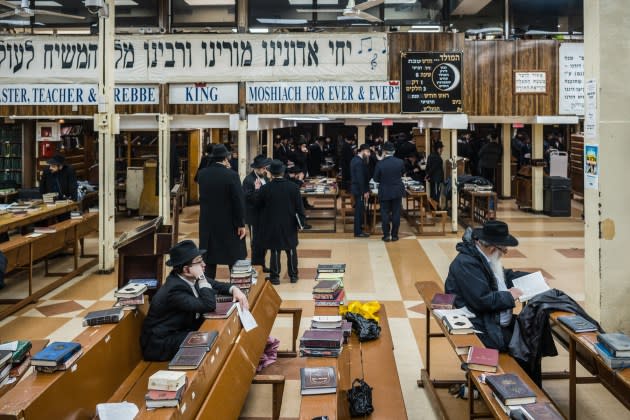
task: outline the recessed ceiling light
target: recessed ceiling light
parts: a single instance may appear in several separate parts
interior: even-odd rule
[[[257,21],[262,24],[282,24],[291,25],[306,24],[308,21],[305,19],[279,19],[261,18],[257,18]]]
[[[252,33],[269,33],[269,28],[249,28],[249,32]]]
[[[300,6],[307,6],[314,5],[314,0],[289,0],[289,4],[291,5]],[[317,3],[319,5],[337,5],[339,1],[340,0],[318,0]]]
[[[139,4],[136,1],[132,0],[115,0],[115,5],[118,6],[135,6]]]
[[[235,5],[235,0],[184,0],[188,5],[195,6],[231,6]]]

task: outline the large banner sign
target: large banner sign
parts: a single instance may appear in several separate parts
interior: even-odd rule
[[[14,84],[8,85],[0,84],[0,105],[97,105],[98,87],[94,84]],[[116,104],[159,104],[159,85],[119,85],[114,88],[114,99]]]
[[[386,34],[280,34],[258,35],[243,34],[223,35],[187,35],[120,36],[116,38],[114,58],[116,83],[221,82],[296,80],[386,80],[388,58]],[[40,82],[44,80],[53,83],[71,83],[94,82],[98,80],[97,71],[99,57],[97,37],[89,36],[23,36],[0,38],[0,83]]]
[[[400,88],[398,80],[390,82],[285,82],[247,83],[246,89],[247,95],[246,103],[251,104],[280,103],[363,103],[397,103],[400,99]]]
[[[182,84],[169,84],[169,104],[238,104],[238,83],[212,84],[199,83],[194,85]]]

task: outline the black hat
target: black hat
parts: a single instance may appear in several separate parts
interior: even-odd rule
[[[269,166],[269,170],[272,175],[279,175],[283,174],[285,170],[285,166],[282,161],[278,160],[279,159],[276,159],[272,160]]]
[[[365,144],[360,145],[358,149],[359,152],[365,150],[370,150],[370,146],[368,144],[364,143]]]
[[[59,154],[56,154],[48,160],[47,161],[46,163],[49,165],[58,165],[60,166],[64,164],[65,162],[65,157]]]
[[[477,228],[473,230],[473,236],[475,239],[482,240],[492,245],[499,246],[518,246],[518,240],[509,233],[508,225],[504,222],[497,220],[489,220],[484,224],[482,228]]]
[[[442,142],[440,141],[438,141],[434,143],[434,149],[436,150],[440,148],[443,148],[444,146]]]
[[[392,152],[395,151],[395,147],[393,143],[388,141],[383,146],[383,150],[388,152]]]
[[[229,154],[229,153],[225,145],[221,144],[218,144],[213,147],[210,157],[214,159],[225,159]]]
[[[271,164],[272,160],[261,154],[255,157],[251,165],[250,166],[251,168],[258,169],[269,166]]]
[[[166,263],[166,265],[171,266],[178,266],[186,263],[192,261],[195,257],[203,255],[206,253],[206,250],[200,250],[195,244],[192,240],[185,240],[178,243],[169,250],[170,259]]]

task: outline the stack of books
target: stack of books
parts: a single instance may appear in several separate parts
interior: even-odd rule
[[[255,271],[252,266],[250,260],[245,259],[243,260],[237,260],[232,267],[230,275],[230,283],[236,286],[247,296],[252,284],[253,275]],[[231,299],[231,295],[229,298]]]
[[[114,296],[117,298],[116,307],[122,307],[123,309],[132,310],[136,309],[138,305],[144,304],[144,294],[148,289],[147,285],[143,283],[133,283],[130,281],[127,285],[122,288],[115,291]]]
[[[335,393],[337,388],[336,375],[334,367],[327,366],[329,367],[310,367],[300,368],[301,390],[301,395],[314,395]]]
[[[487,375],[485,381],[493,393],[494,397],[508,416],[515,410],[521,410],[525,405],[536,403],[536,395],[524,382],[519,376],[511,373],[505,373],[507,374]]]
[[[46,193],[42,195],[43,202],[46,204],[53,204],[53,206],[55,202],[55,198],[56,198],[58,194],[56,193]]]
[[[595,349],[608,367],[615,369],[630,368],[630,336],[622,333],[608,333],[606,334],[598,334],[597,339],[598,343],[595,343]]]
[[[456,295],[452,294],[448,294],[436,293],[433,297],[431,303],[431,309],[435,310],[436,309],[454,309],[454,303]]]
[[[344,272],[345,274],[346,264],[344,263],[336,263],[334,264],[318,264],[317,268],[318,278],[321,273],[326,273],[339,274],[342,279],[343,277]]]
[[[333,279],[328,280],[319,280],[317,284],[314,287],[312,292],[315,306],[339,306],[344,304],[345,293],[342,281]]]
[[[313,316],[311,324],[311,329],[322,331],[342,331],[344,339],[344,343],[342,344],[347,344],[349,338],[351,334],[352,328],[352,323],[343,319],[340,315],[335,315],[333,316]]]
[[[51,373],[60,370],[66,370],[70,369],[81,355],[82,351],[80,343],[70,342],[53,342],[44,348],[44,349],[32,356],[31,361],[31,365],[35,366],[36,372]]]
[[[338,329],[312,329],[306,330],[300,340],[300,356],[305,357],[338,357],[343,348],[344,338],[344,331],[340,328]]]
[[[118,323],[122,318],[125,310],[121,307],[115,307],[108,309],[89,312],[84,318],[83,323],[83,327],[100,325],[112,323]]]
[[[202,331],[194,331],[189,333],[181,344],[177,353],[169,363],[169,369],[180,370],[189,370],[196,369],[201,363],[206,354],[210,350],[218,335],[217,331],[204,332]]]
[[[178,407],[181,401],[183,393],[186,387],[187,381],[186,373],[166,370],[160,370],[155,373],[149,378],[148,385],[148,391],[145,396],[146,408]]]
[[[30,351],[32,347],[31,341],[25,340],[19,340],[8,344],[13,344],[12,356],[10,360],[10,369],[8,378],[16,378],[21,376],[27,370],[30,365]],[[4,372],[5,367],[0,374],[0,378]],[[8,380],[6,377],[2,381]]]
[[[0,350],[0,385],[4,385],[4,383],[8,380],[10,372],[12,368],[11,360],[13,353],[11,350]]]

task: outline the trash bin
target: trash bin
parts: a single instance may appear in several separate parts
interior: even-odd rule
[[[554,217],[571,217],[571,187],[569,178],[553,176],[548,176],[543,178],[543,210],[545,214]]]

